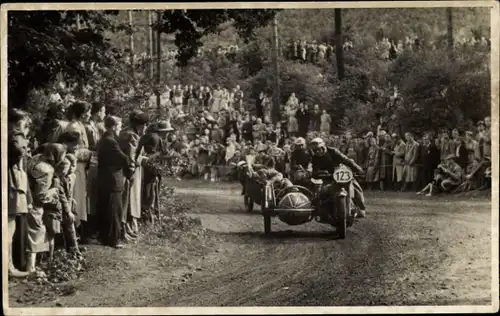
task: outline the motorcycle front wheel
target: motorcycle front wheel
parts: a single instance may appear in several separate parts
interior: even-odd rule
[[[341,198],[337,198],[335,210],[337,219],[337,223],[336,228],[338,236],[343,239],[346,237],[347,225],[347,207],[346,198],[344,197],[339,197]]]

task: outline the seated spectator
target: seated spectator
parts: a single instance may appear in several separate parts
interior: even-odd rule
[[[437,191],[445,193],[450,193],[455,189],[462,183],[463,179],[463,171],[460,167],[455,160],[456,159],[455,155],[448,155],[445,159],[444,163],[440,164],[436,170],[434,177],[434,180],[421,190],[417,194],[421,195],[428,191],[427,196],[431,196]]]

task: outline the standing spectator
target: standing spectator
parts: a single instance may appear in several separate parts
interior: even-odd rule
[[[140,138],[144,133],[149,119],[147,114],[140,111],[135,111],[131,113],[129,120],[129,127],[121,131],[119,135],[119,142],[121,150],[129,158],[130,164],[129,174],[127,174],[123,190],[123,204],[122,221],[123,229],[122,233],[126,241],[136,238],[138,231],[138,226],[137,221],[140,217],[141,213],[142,179],[142,172],[143,148],[138,147]]]
[[[103,124],[103,120],[106,114],[106,109],[103,103],[96,102],[92,104],[91,115],[91,119],[85,125],[89,143],[89,148],[91,151],[91,157],[89,163],[87,177],[87,183],[88,201],[89,205],[88,209],[89,211],[88,215],[89,229],[93,229],[96,228],[95,221],[97,202],[97,197],[98,191],[96,183],[97,183],[97,155],[96,151],[97,143],[104,133],[105,129]]]
[[[369,189],[371,189],[374,183],[380,182],[380,152],[376,139],[372,137],[373,138],[369,138],[369,144],[367,160],[365,165],[366,173],[366,178],[365,180]]]
[[[403,176],[404,183],[401,191],[406,191],[409,185],[414,189],[413,187],[416,181],[416,162],[418,157],[419,145],[414,139],[413,134],[409,132],[405,133],[406,143],[405,153],[404,157]]]
[[[296,98],[294,93],[293,92],[287,103],[285,106],[285,114],[287,118],[287,131],[289,136],[295,136],[298,132],[298,123],[296,115],[298,106],[298,101]]]
[[[332,45],[328,44],[327,46],[326,53],[326,57],[328,60],[332,60],[334,55],[334,47]]]
[[[242,127],[242,138],[246,141],[253,143],[253,124],[251,120],[250,121],[250,116],[248,113],[245,118],[245,120]]]
[[[325,59],[327,48],[326,43],[321,43],[318,47],[318,61],[323,61]]]
[[[57,146],[49,142],[44,148],[44,152],[40,154],[35,155],[30,161],[27,167],[33,199],[33,208],[29,210],[28,217],[28,242],[27,249],[28,255],[27,272],[34,272],[36,265],[36,254],[49,251],[53,249],[53,234],[57,227],[57,221],[53,221],[48,217],[49,209],[54,209],[61,208],[57,189],[53,187],[53,182],[56,164],[60,162],[64,159],[65,151],[62,145]]]
[[[221,89],[220,100],[220,109],[222,109],[228,111],[230,106],[230,97],[229,92],[226,88],[222,88],[224,89]]]
[[[491,158],[491,118],[489,117],[485,117],[484,122],[485,127],[484,130],[484,135],[482,143],[482,156],[485,157]]]
[[[234,92],[234,108],[242,113],[243,113],[244,109],[243,106],[243,102],[244,94],[239,85],[237,85]]]
[[[465,136],[465,140],[466,148],[468,152],[468,163],[471,163],[476,160],[480,161],[481,157],[479,146],[478,142],[473,138],[473,132],[469,131],[466,131]]]
[[[175,107],[179,107],[182,106],[183,102],[183,98],[184,92],[180,84],[173,90],[173,103]]]
[[[120,240],[123,236],[122,229],[122,213],[126,211],[123,208],[123,193],[125,180],[124,176],[130,165],[129,157],[121,150],[117,140],[121,130],[121,119],[115,116],[107,116],[104,121],[104,125],[106,130],[99,142],[97,147],[98,159],[99,163],[98,167],[99,191],[98,202],[99,208],[103,214],[101,218],[100,233],[99,237],[102,243],[117,248],[124,248]]]
[[[49,142],[55,142],[61,133],[65,130],[68,123],[65,117],[65,105],[62,103],[50,103],[46,115],[44,119],[41,127],[37,136],[38,143],[43,144]]]
[[[29,133],[29,118],[26,112],[16,109],[12,109],[8,114],[8,150],[7,152],[8,188],[8,270],[9,276],[16,277],[25,277],[28,273],[17,269],[14,264],[13,239],[17,232],[20,240],[24,241],[25,235],[21,228],[20,232],[16,226],[16,222],[23,224],[26,214],[33,211],[31,204],[31,196],[28,182],[28,178],[23,161],[28,152],[28,142],[26,137]],[[22,242],[18,244],[22,253],[24,249]]]
[[[206,143],[204,143],[200,141],[198,148],[197,159],[198,157],[198,167],[200,171],[203,175],[204,180],[207,181],[209,180],[210,171],[209,164],[209,149]]]
[[[387,189],[391,189],[392,177],[392,150],[394,146],[392,139],[389,134],[382,130],[379,137],[380,155],[380,189],[383,190]]]
[[[302,40],[300,43],[299,49],[300,53],[300,58],[302,62],[306,62],[307,60],[307,45],[306,41]]]
[[[262,102],[263,110],[264,114],[263,121],[264,123],[268,123],[271,122],[271,115],[272,105],[271,98],[266,94],[264,94],[264,98]]]
[[[322,112],[321,111],[318,104],[315,104],[313,110],[311,114],[310,129],[308,130],[315,132],[316,132],[320,131],[321,119]]]
[[[203,101],[204,87],[200,86],[199,90],[194,90],[193,88],[192,94],[190,110],[189,114],[193,116],[197,113],[197,111],[201,110],[203,106]]]
[[[461,142],[460,132],[456,128],[452,130],[452,138],[450,142],[450,152],[453,154],[457,155],[458,158],[457,148],[459,147],[459,146]]]
[[[89,211],[87,187],[88,187],[87,171],[92,153],[89,149],[89,143],[84,123],[88,121],[90,117],[91,105],[87,102],[74,102],[70,109],[71,122],[66,126],[66,132],[76,132],[80,134],[79,144],[74,153],[78,161],[77,166],[73,195],[76,202],[76,210],[75,225],[76,227],[80,226],[81,243],[86,243],[88,240],[89,227],[87,223],[87,216]]]
[[[221,85],[217,85],[215,89],[213,90],[213,94],[212,96],[213,100],[211,106],[211,113],[218,113],[222,108],[221,104],[223,91],[220,86]]]
[[[439,150],[435,143],[431,141],[430,136],[426,134],[423,139],[423,143],[421,149],[422,174],[422,180],[421,184],[423,183],[422,187],[433,181],[434,171],[440,163],[440,155]]]
[[[264,101],[265,97],[264,92],[260,92],[259,96],[256,101],[255,106],[256,114],[257,118],[264,119]]]
[[[211,91],[209,87],[207,85],[205,88],[205,91],[203,95],[203,106],[205,111],[209,111],[212,105],[213,100],[213,96]]]
[[[298,136],[302,137],[306,137],[308,132],[309,125],[310,119],[310,114],[308,110],[306,105],[304,103],[300,103],[298,111],[296,112],[296,116],[298,124]]]
[[[440,141],[441,145],[440,150],[440,160],[444,162],[445,157],[449,156],[451,154],[455,154],[454,150],[453,152],[452,142],[449,137],[448,131],[444,130],[442,133],[441,139]]]
[[[321,116],[320,121],[321,119],[320,128],[320,132],[322,133],[329,134],[331,129],[331,116],[325,111],[327,110],[323,110]]]
[[[296,96],[295,93],[292,93],[287,101],[286,106],[290,107],[294,109],[298,108],[299,102],[299,101]]]

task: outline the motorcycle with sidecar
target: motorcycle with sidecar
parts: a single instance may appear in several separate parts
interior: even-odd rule
[[[275,187],[272,181],[266,181],[256,178],[247,178],[244,184],[244,201],[247,211],[252,211],[254,203],[261,206],[264,223],[264,234],[271,234],[271,218],[277,217],[283,222],[292,226],[304,224],[313,220],[324,224],[328,224],[336,228],[337,233],[340,238],[346,238],[347,227],[351,227],[359,210],[354,204],[352,198],[354,194],[352,183],[354,179],[354,175],[351,169],[344,165],[340,165],[331,173],[323,173],[316,175],[311,179],[311,183],[308,187],[295,185],[281,189]]]

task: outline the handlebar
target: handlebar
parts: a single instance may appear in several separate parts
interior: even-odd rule
[[[312,174],[311,177],[315,179],[328,180],[334,179],[333,178],[333,173],[321,173],[317,174]],[[355,173],[353,173],[353,177],[355,178],[358,177],[363,176],[363,174]]]

